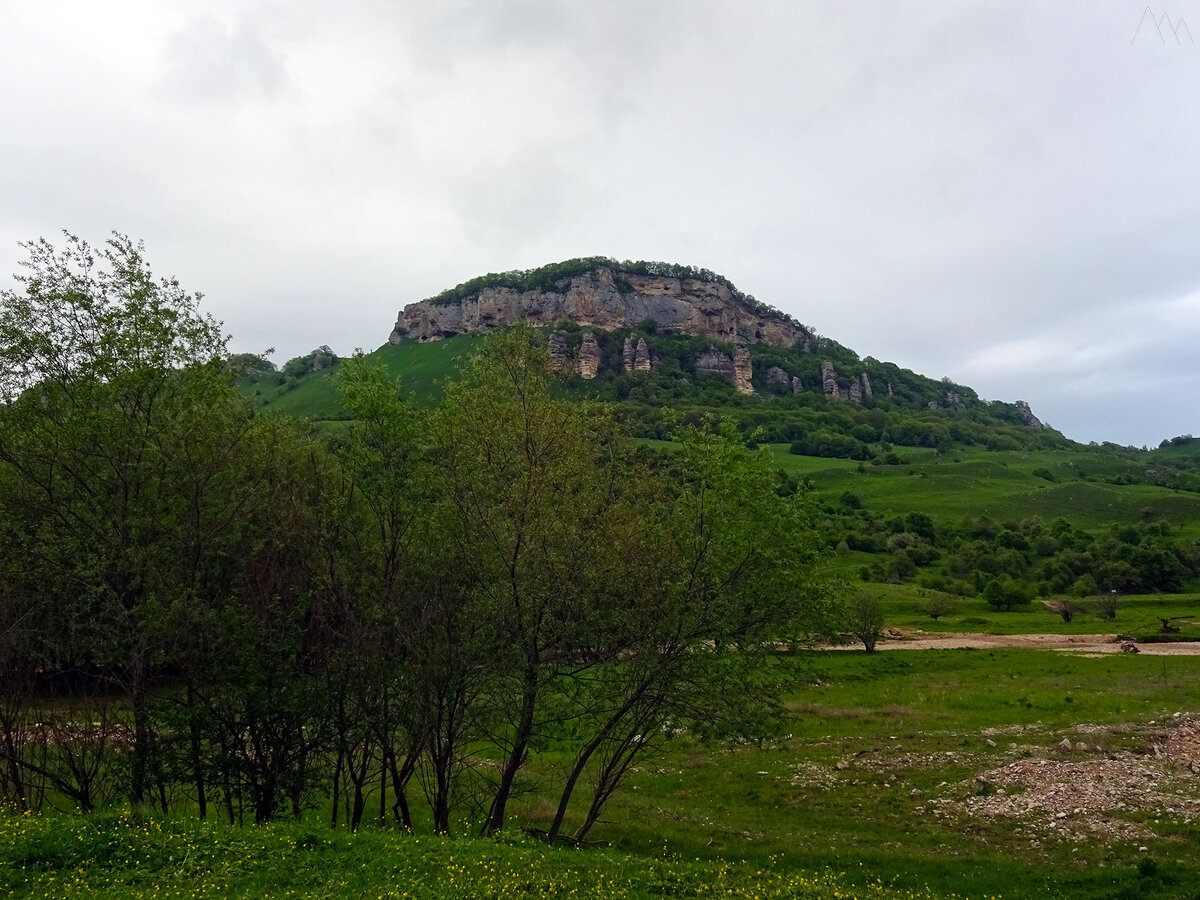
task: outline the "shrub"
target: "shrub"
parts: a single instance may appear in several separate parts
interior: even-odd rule
[[[861,641],[868,653],[875,652],[877,640],[882,636],[884,620],[882,603],[876,598],[866,595],[859,595],[851,602],[849,612],[851,632]]]
[[[956,605],[952,599],[944,595],[939,594],[930,597],[922,602],[921,607],[923,612],[935,621],[942,616],[951,614],[955,610]]]
[[[1047,606],[1051,611],[1060,616],[1065,623],[1071,622],[1075,615],[1081,611],[1079,606],[1071,600],[1067,599],[1048,601]]]

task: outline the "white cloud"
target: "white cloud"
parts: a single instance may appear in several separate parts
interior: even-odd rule
[[[249,100],[274,100],[281,96],[287,85],[286,63],[283,56],[269,47],[265,41],[244,22],[229,24],[212,15],[200,15],[169,36],[165,50],[165,72],[161,86],[167,96],[183,103],[204,106],[227,106]]]

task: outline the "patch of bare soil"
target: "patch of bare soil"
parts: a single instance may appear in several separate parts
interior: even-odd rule
[[[1145,842],[1155,836],[1149,819],[1165,819],[1184,824],[1200,821],[1200,722],[1184,716],[1149,734],[1151,741],[1145,753],[1122,752],[1106,753],[1101,748],[1065,739],[1055,750],[1055,757],[1020,759],[983,773],[958,787],[965,795],[930,802],[942,811],[987,819],[1009,819],[1020,823],[1033,845],[1048,837],[1075,842],[1086,840]]]
[[[889,650],[957,649],[962,648],[989,649],[1039,649],[1082,652],[1090,654],[1122,652],[1122,640],[1115,634],[1087,634],[1073,635],[1051,634],[1012,634],[1006,635],[975,633],[918,633],[914,635],[895,629],[889,632],[888,638],[879,642],[876,648],[881,651]],[[1138,652],[1151,655],[1200,655],[1200,642],[1179,642],[1175,643],[1144,643],[1136,645]],[[828,649],[861,649],[861,645],[847,645]]]
[[[1027,742],[1009,744],[1009,761],[995,766],[995,755],[968,751],[906,752],[896,745],[890,751],[862,750],[838,760],[834,766],[812,762],[799,763],[785,776],[792,786],[836,791],[841,783],[858,784],[864,776],[885,786],[906,789],[906,772],[950,765],[970,770],[993,764],[979,775],[926,792],[912,788],[913,814],[949,824],[971,819],[1006,821],[1035,848],[1047,840],[1077,843],[1084,841],[1147,843],[1156,837],[1155,826],[1164,822],[1183,824],[1200,823],[1200,720],[1179,713],[1166,723],[1101,725],[1081,724],[1068,729],[1072,737],[1050,733],[1034,725],[984,729],[983,736],[995,748],[995,738],[1019,737]],[[1096,742],[1112,738],[1136,750],[1106,750]]]

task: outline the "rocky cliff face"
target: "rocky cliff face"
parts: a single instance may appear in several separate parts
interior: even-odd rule
[[[652,367],[650,350],[644,338],[639,338],[634,353],[632,368],[633,371],[650,371]]]
[[[549,326],[565,318],[584,326],[608,330],[634,326],[650,318],[662,331],[709,336],[741,345],[762,342],[783,347],[812,341],[812,333],[781,315],[755,309],[735,298],[724,284],[693,279],[633,274],[602,267],[562,281],[553,291],[520,291],[499,286],[442,306],[426,301],[410,304],[402,310],[389,340],[394,343],[407,339],[427,341],[508,326],[522,320],[535,327]]]
[[[774,391],[778,393],[792,392],[792,378],[785,370],[778,366],[771,366],[767,371],[766,376],[766,380],[769,387]]]
[[[1025,425],[1036,429],[1040,429],[1045,427],[1043,423],[1034,415],[1030,406],[1026,401],[1020,400],[1014,402],[1020,414]]]
[[[752,362],[750,354],[744,347],[736,347],[733,352],[734,386],[739,393],[749,395],[755,393],[752,384]]]
[[[715,374],[733,385],[735,376],[733,362],[731,358],[715,348],[710,347],[700,355],[695,364],[695,372],[700,373],[706,373]]]
[[[567,337],[563,332],[555,331],[548,336],[548,351],[551,369],[557,372],[562,372],[571,367],[569,352],[567,346]]]
[[[583,335],[579,355],[579,374],[583,379],[588,380],[595,378],[599,371],[602,355],[601,351],[594,335],[589,332]]]
[[[843,385],[833,364],[827,360],[822,363],[821,368],[822,390],[830,399],[841,399],[857,405],[865,400],[873,399],[873,390],[868,375],[864,372],[857,377],[852,377],[847,385]],[[889,383],[889,397],[891,394],[891,387]]]

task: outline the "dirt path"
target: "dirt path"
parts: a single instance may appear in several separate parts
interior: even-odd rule
[[[877,644],[878,651],[970,648],[983,649],[1038,649],[1092,653],[1121,653],[1121,644],[1116,634],[1092,634],[1072,635],[1050,634],[1019,634],[1001,635],[978,633],[907,633],[896,629]],[[1180,642],[1176,643],[1141,643],[1136,645],[1140,653],[1152,655],[1200,655],[1200,642]],[[827,649],[861,649],[861,644],[851,644]]]

